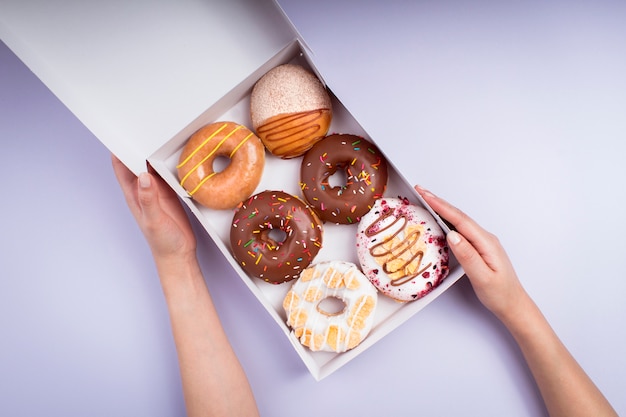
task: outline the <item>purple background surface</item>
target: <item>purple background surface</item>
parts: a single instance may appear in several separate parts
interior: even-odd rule
[[[626,132],[626,6],[619,2],[534,3],[491,2],[347,2],[282,0],[281,4],[312,48],[321,71],[333,89],[409,180],[424,185],[457,204],[502,239],[524,284],[568,347],[621,414],[626,414],[623,388],[626,384],[625,277]],[[148,248],[130,214],[111,171],[108,151],[4,45],[0,45],[0,178],[2,182],[0,246],[0,415],[129,416],[171,416],[185,413],[176,356],[163,297]],[[361,415],[546,415],[543,405],[523,359],[506,330],[480,305],[465,278],[424,310],[329,378],[316,383],[282,334],[195,222],[199,237],[201,262],[226,330],[249,376],[263,416]]]

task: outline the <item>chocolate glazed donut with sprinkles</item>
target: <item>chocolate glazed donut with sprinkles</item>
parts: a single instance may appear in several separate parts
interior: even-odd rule
[[[240,204],[234,215],[230,235],[230,240],[234,258],[248,274],[274,284],[278,284],[298,278],[301,272],[310,265],[322,246],[323,229],[320,220],[308,205],[300,199],[282,191],[271,191],[267,190],[254,195]]]
[[[317,143],[304,155],[301,167],[301,188],[304,197],[323,221],[339,224],[347,224],[358,223],[363,215],[367,213],[373,205],[376,199],[382,197],[387,185],[388,172],[386,159],[374,144],[359,136],[347,134],[334,134],[326,137]],[[332,185],[330,180],[335,174],[345,172],[345,184],[341,180],[338,185]]]

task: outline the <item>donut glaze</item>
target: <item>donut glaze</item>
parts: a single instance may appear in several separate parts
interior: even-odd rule
[[[313,207],[320,218],[324,221],[340,224],[358,223],[362,216],[368,212],[376,199],[382,197],[387,185],[388,173],[386,160],[376,146],[362,137],[346,134],[334,134],[326,137],[317,143],[304,155],[301,166],[301,175],[300,184],[305,200]],[[329,178],[338,171],[345,171],[346,183],[334,186],[329,185]]]
[[[297,339],[313,351],[324,351],[343,352],[352,349],[361,343],[371,330],[377,302],[377,291],[353,263],[338,261],[330,261],[312,265],[303,271],[300,278],[296,281],[283,300],[283,307],[287,316],[287,324],[292,328]],[[339,311],[325,309],[323,302],[330,298],[338,299],[343,305],[343,309]]]
[[[332,110],[331,99],[325,88],[316,76],[299,65],[285,64],[272,69],[257,81],[251,93],[250,110],[253,127],[265,146],[272,154],[286,159],[300,156],[305,152],[317,141],[325,136],[329,128],[332,117]]]
[[[301,199],[281,191],[264,191],[249,198],[235,212],[230,233],[230,240],[234,258],[249,275],[260,278],[269,283],[278,284],[297,278],[304,269],[309,266],[321,248],[323,232],[322,225],[313,211]]]
[[[260,182],[265,162],[265,150],[261,141],[254,133],[244,126],[233,122],[215,122],[200,129],[192,135],[181,153],[177,167],[179,180],[181,185],[195,201],[207,207],[215,209],[224,209],[233,208],[252,194]],[[222,172],[215,172],[213,165],[216,158],[221,156],[231,159],[228,165]]]
[[[394,198],[382,198],[377,200],[374,206],[361,220],[357,229],[357,255],[363,271],[372,284],[383,294],[401,302],[416,300],[429,293],[443,281],[449,271],[448,265],[449,255],[444,233],[431,215],[422,207],[411,204],[406,199]]]

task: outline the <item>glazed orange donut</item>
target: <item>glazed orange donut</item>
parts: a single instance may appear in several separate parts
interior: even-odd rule
[[[226,209],[233,208],[252,194],[260,182],[265,162],[265,149],[261,141],[254,133],[244,126],[233,122],[216,122],[203,127],[193,134],[183,149],[177,167],[180,184],[194,200],[206,207],[216,209]],[[217,157],[227,157],[230,161],[228,166],[220,172],[215,171],[213,165]]]

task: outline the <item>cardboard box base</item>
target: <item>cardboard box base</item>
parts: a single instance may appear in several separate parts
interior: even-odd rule
[[[379,301],[372,330],[367,338],[353,350],[343,353],[313,352],[300,344],[286,324],[286,318],[281,302],[292,284],[288,283],[276,285],[248,276],[231,255],[229,236],[234,210],[212,210],[198,204],[189,197],[178,181],[176,167],[182,149],[190,136],[202,126],[218,121],[233,121],[251,128],[249,109],[249,95],[256,81],[270,69],[284,63],[294,63],[306,67],[323,79],[316,69],[311,58],[297,39],[286,47],[193,121],[153,154],[148,161],[180,196],[216,243],[233,268],[281,328],[315,379],[321,380],[347,363],[426,306],[463,275],[463,271],[452,257],[449,275],[439,287],[422,299],[408,303],[399,303],[379,294]],[[284,160],[266,153],[266,164],[262,179],[255,193],[267,190],[281,190],[297,196],[301,196],[299,183],[301,158]],[[359,266],[355,248],[356,225],[338,225],[325,223],[324,227],[323,246],[314,262],[329,260],[340,260],[352,262]],[[333,119],[329,133],[347,133],[362,136],[374,142],[384,154],[384,138],[371,138],[330,90],[333,101]],[[414,189],[389,161],[389,180],[385,195],[389,197],[403,196],[418,204]]]

